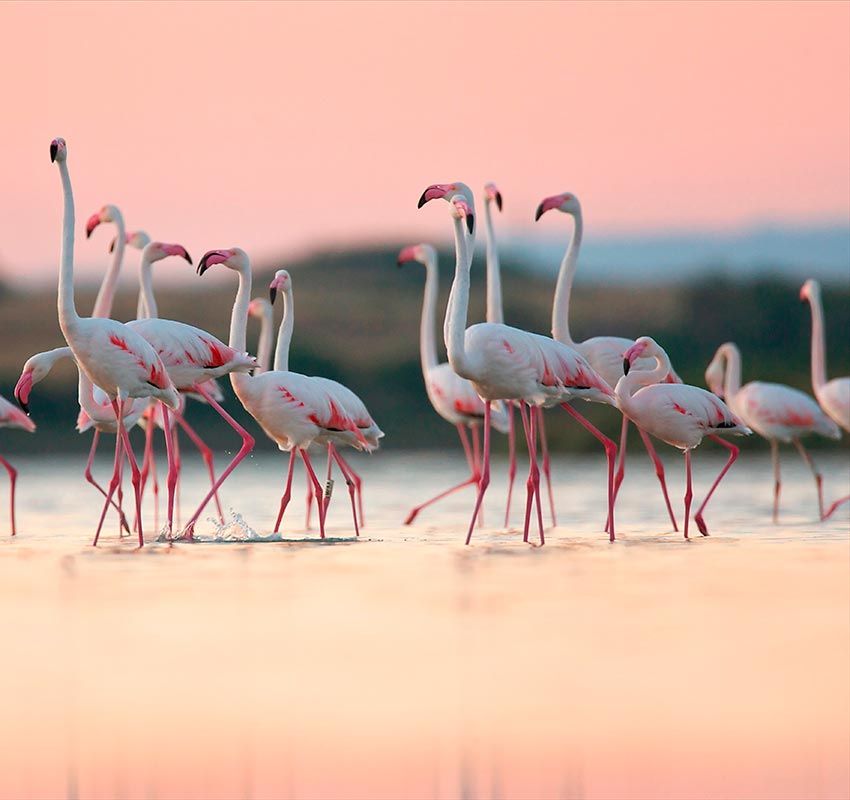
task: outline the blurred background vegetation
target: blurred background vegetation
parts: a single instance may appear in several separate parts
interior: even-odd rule
[[[339,379],[360,395],[386,434],[385,448],[439,448],[456,440],[455,430],[433,412],[424,393],[418,354],[418,328],[425,269],[414,263],[396,268],[397,247],[383,246],[356,250],[320,252],[296,261],[269,262],[255,269],[254,295],[264,294],[274,268],[285,266],[292,274],[296,306],[296,327],[290,363],[292,370]],[[735,279],[709,268],[694,283],[644,286],[589,283],[579,274],[573,295],[571,330],[578,340],[601,334],[629,336],[652,335],[666,348],[684,381],[702,386],[704,369],[719,344],[734,340],[743,352],[744,380],[781,381],[810,393],[810,312],[798,299],[800,282],[782,278]],[[0,284],[0,392],[9,400],[25,359],[31,354],[64,344],[56,318],[54,287],[26,290]],[[32,392],[31,409],[39,430],[33,436],[6,429],[2,436],[2,451],[42,453],[86,448],[90,439],[75,433],[77,372],[71,364],[62,364]],[[237,279],[223,268],[186,283],[159,287],[160,316],[199,325],[226,340]],[[502,256],[506,322],[548,334],[555,277],[532,272]],[[831,377],[850,374],[850,291],[845,284],[822,287],[827,325],[828,371]],[[593,450],[597,442],[554,410],[546,419],[553,449]],[[217,449],[233,449],[238,441],[209,408],[191,402],[188,417]],[[113,315],[123,321],[135,316],[135,259],[127,266]],[[475,257],[470,323],[483,319],[483,257]],[[619,431],[618,415],[612,409],[581,404],[581,409],[612,436]],[[274,449],[232,396],[228,380],[222,380],[230,411],[257,435],[258,449]],[[441,310],[445,307],[454,261],[452,252],[440,252]],[[96,287],[80,287],[76,299],[81,312],[91,309]],[[249,347],[255,352],[257,329],[249,328]],[[812,445],[847,447],[839,445],[811,439]],[[495,437],[494,448],[504,449],[503,437]],[[754,440],[748,447],[760,448],[765,444]]]

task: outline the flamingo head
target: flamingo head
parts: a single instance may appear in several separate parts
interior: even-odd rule
[[[818,298],[820,294],[820,285],[815,279],[808,279],[801,288],[800,293],[800,300],[803,302]]]
[[[144,248],[142,256],[143,260],[150,262],[158,261],[170,256],[176,256],[185,259],[191,266],[192,262],[191,257],[185,248],[181,245],[158,242],[154,241],[147,244]]]
[[[58,161],[59,162],[64,162],[67,157],[67,146],[65,140],[60,137],[52,140],[50,147],[50,155],[51,163]]]
[[[102,223],[106,223],[115,222],[121,219],[121,213],[117,207],[113,205],[104,205],[98,212],[89,217],[86,226],[86,238],[89,238],[96,227]]]
[[[717,351],[705,371],[705,380],[709,390],[719,397],[724,398],[724,381],[725,373],[723,347],[717,349]]]
[[[268,299],[260,296],[253,299],[249,304],[248,311],[249,316],[253,318],[262,318],[272,309]]]
[[[653,350],[659,347],[651,337],[639,337],[631,347],[629,347],[623,355],[623,366],[624,374],[628,374],[635,361],[639,358],[651,355]]]
[[[291,277],[287,270],[277,270],[269,286],[269,301],[274,304],[278,291],[285,293],[289,293],[292,289]]]
[[[490,203],[495,202],[497,208],[501,213],[503,205],[502,196],[496,185],[489,181],[484,188],[485,203]]]
[[[211,267],[217,264],[221,264],[238,272],[244,272],[246,273],[250,271],[250,261],[246,252],[240,248],[210,250],[204,254],[198,264],[197,271],[198,275],[202,275]]]
[[[399,252],[397,259],[397,265],[399,268],[412,261],[416,261],[426,266],[430,263],[436,263],[437,254],[435,248],[428,244],[424,244],[411,245],[404,248]]]
[[[125,244],[139,250],[143,250],[151,241],[150,237],[145,231],[140,230],[126,233],[125,238]],[[113,252],[117,241],[114,237],[109,246],[109,253]]]
[[[535,213],[535,221],[539,220],[543,214],[550,210],[555,209],[574,216],[580,213],[580,204],[576,195],[568,192],[545,198],[538,206]]]
[[[471,235],[474,230],[474,202],[473,193],[467,185],[460,182],[444,184],[434,184],[428,187],[420,197],[417,207],[420,208],[428,202],[434,199],[443,199],[449,202],[455,207],[454,216],[460,218],[459,209],[466,217],[468,230]]]
[[[14,389],[14,397],[22,409],[29,415],[29,399],[32,388],[49,374],[53,365],[53,361],[50,357],[50,352],[35,354],[25,362],[20,376]]]

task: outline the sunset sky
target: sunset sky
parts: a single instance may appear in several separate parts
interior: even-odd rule
[[[298,255],[308,248],[380,240],[447,238],[447,216],[430,207],[417,212],[416,198],[428,183],[461,179],[475,187],[494,179],[505,193],[504,226],[530,225],[534,207],[543,196],[569,189],[580,194],[589,235],[615,231],[732,228],[763,220],[806,222],[844,220],[850,212],[850,3],[511,4],[482,2],[466,4],[212,4],[0,4],[0,73],[5,104],[0,153],[0,268],[16,279],[53,276],[58,252],[61,196],[56,169],[49,164],[48,144],[55,135],[67,138],[79,226],[107,201],[123,208],[129,228],[143,227],[156,238],[181,242],[193,252],[239,244],[257,257]],[[77,247],[81,266],[102,268],[106,233]]]

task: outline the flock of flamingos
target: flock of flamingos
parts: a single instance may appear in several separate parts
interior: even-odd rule
[[[679,530],[666,488],[663,466],[650,440],[651,435],[685,453],[684,537],[688,537],[692,495],[691,453],[706,436],[728,449],[727,460],[693,516],[699,531],[706,536],[705,507],[740,450],[722,437],[757,432],[771,443],[775,479],[773,515],[777,519],[780,492],[779,443],[793,443],[814,474],[821,520],[829,518],[850,495],[825,504],[821,475],[799,438],[808,432],[836,438],[850,429],[850,377],[826,380],[823,313],[818,283],[809,279],[799,294],[812,311],[812,383],[816,401],[801,391],[775,383],[753,382],[741,386],[741,355],[732,342],[721,345],[706,371],[707,390],[682,383],[661,346],[650,338],[597,337],[576,343],[569,330],[569,303],[582,237],[582,212],[574,193],[546,197],[536,210],[536,219],[553,209],[572,216],[575,229],[559,271],[553,307],[551,338],[504,325],[492,207],[502,207],[502,196],[493,184],[485,186],[484,203],[487,234],[487,321],[467,327],[470,274],[476,231],[474,196],[464,183],[430,185],[421,196],[418,207],[438,198],[447,202],[454,231],[456,267],[443,327],[448,363],[438,362],[436,337],[438,282],[435,249],[423,243],[402,249],[397,263],[418,262],[427,270],[420,333],[420,353],[427,394],[438,414],[457,427],[470,469],[470,478],[412,509],[405,522],[409,524],[426,507],[470,484],[478,488],[465,540],[469,543],[490,479],[491,428],[509,435],[509,488],[505,523],[507,527],[516,463],[513,420],[518,409],[529,456],[523,540],[535,519],[541,545],[544,541],[540,459],[548,491],[549,513],[556,522],[542,409],[559,406],[602,443],[607,459],[607,534],[615,539],[615,502],[624,473],[627,427],[634,422],[653,462],[671,523]],[[180,461],[176,432],[179,425],[201,452],[209,470],[211,487],[177,538],[191,539],[200,515],[212,500],[222,518],[217,490],[253,447],[255,439],[222,406],[217,379],[228,374],[237,398],[269,437],[290,457],[275,529],[277,533],[290,498],[296,456],[302,459],[308,478],[308,510],[316,502],[320,535],[324,537],[334,463],[347,484],[356,534],[363,522],[362,481],[338,449],[376,450],[383,434],[360,399],[341,383],[288,370],[288,355],[294,327],[294,297],[290,274],[279,269],[269,287],[269,299],[253,298],[250,257],[240,248],[210,250],[198,261],[198,275],[218,265],[233,270],[239,278],[227,344],[205,331],[178,321],[159,319],[152,284],[152,263],[173,256],[193,262],[183,246],[153,241],[143,232],[126,233],[119,209],[107,205],[87,221],[87,237],[103,222],[116,225],[113,256],[90,317],[79,316],[73,287],[75,211],[65,141],[59,137],[50,144],[50,159],[58,166],[64,200],[57,315],[67,345],[28,358],[13,394],[26,414],[0,397],[0,425],[35,430],[27,411],[31,390],[60,359],[74,359],[79,371],[79,431],[95,430],[85,476],[104,496],[94,540],[96,545],[110,508],[117,512],[122,532],[131,530],[121,507],[123,470],[129,465],[135,504],[134,528],[143,547],[142,498],[149,478],[156,482],[152,443],[155,427],[163,430],[168,461],[165,539],[172,540]],[[184,418],[187,397],[207,402],[241,438],[241,448],[217,477],[211,451]],[[124,324],[109,317],[126,245],[142,250],[137,319]],[[602,433],[571,405],[577,399],[615,406],[622,414],[620,446]],[[116,435],[113,475],[104,489],[90,473],[101,432]],[[323,487],[307,452],[313,444],[327,450],[327,480]],[[249,315],[261,320],[257,359],[245,351]],[[138,424],[145,429],[144,455],[138,464],[127,431]],[[272,365],[273,304],[280,293],[284,309]],[[15,535],[15,469],[0,456],[11,480],[11,524]]]

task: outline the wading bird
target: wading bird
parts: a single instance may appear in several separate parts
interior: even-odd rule
[[[0,397],[0,427],[7,427],[20,429],[32,433],[36,427],[34,422],[18,408],[4,398]],[[0,456],[0,463],[6,470],[9,476],[10,484],[10,508],[11,536],[16,535],[15,497],[17,476],[17,471],[4,457]]]

